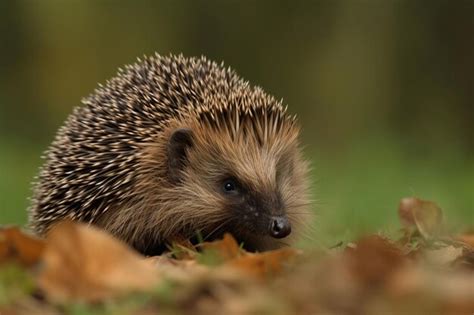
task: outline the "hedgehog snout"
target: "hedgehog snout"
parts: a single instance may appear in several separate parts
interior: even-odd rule
[[[283,238],[287,236],[291,233],[291,224],[287,217],[285,216],[272,216],[274,217],[270,217],[269,232],[270,236],[274,237],[275,238]]]

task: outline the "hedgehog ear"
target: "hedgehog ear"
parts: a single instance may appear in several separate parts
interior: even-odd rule
[[[192,130],[187,128],[180,128],[173,131],[169,139],[167,148],[168,152],[168,172],[171,182],[176,183],[181,182],[181,174],[188,161],[187,153],[187,149],[193,146],[192,138],[193,136]]]

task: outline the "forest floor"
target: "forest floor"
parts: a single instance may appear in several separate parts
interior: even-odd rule
[[[349,242],[340,242],[329,248],[283,249],[259,253],[248,253],[227,233],[222,240],[192,245],[186,241],[175,242],[163,256],[144,257],[113,237],[98,229],[77,223],[65,222],[56,225],[44,240],[35,238],[16,227],[6,227],[0,230],[0,315],[39,314],[270,314],[474,314],[474,234],[472,230],[453,234],[444,228],[442,210],[433,202],[412,198],[405,198],[400,201],[398,212],[400,223],[400,237],[395,238],[380,234],[367,235]]]

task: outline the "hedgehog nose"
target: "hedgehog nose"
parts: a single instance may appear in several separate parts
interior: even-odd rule
[[[291,225],[287,217],[281,216],[277,216],[279,217],[272,217],[271,220],[270,231],[270,235],[275,238],[283,238],[287,236],[291,233]]]

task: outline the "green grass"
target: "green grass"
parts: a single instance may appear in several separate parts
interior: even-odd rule
[[[42,149],[26,144],[20,144],[16,142],[10,142],[0,139],[0,224],[24,224],[27,220],[27,208],[29,204],[29,198],[31,195],[31,184],[37,174],[41,161],[40,157],[42,153]]]
[[[34,291],[35,285],[32,278],[30,274],[22,268],[17,265],[13,264],[2,264],[0,271],[0,307],[4,306],[9,305],[14,302],[26,297]]]

